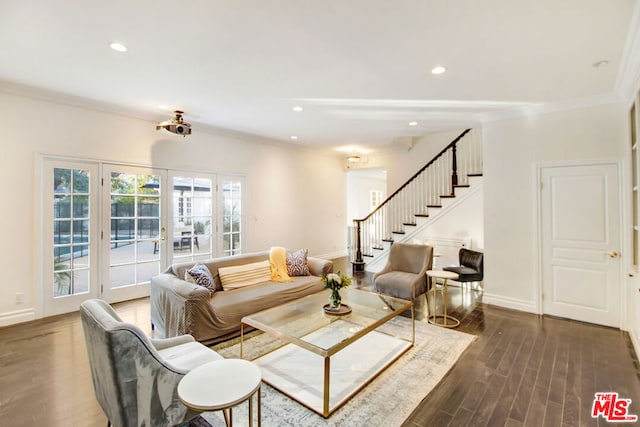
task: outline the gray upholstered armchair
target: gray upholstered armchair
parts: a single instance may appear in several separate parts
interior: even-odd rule
[[[433,255],[433,247],[427,245],[402,243],[395,243],[390,247],[389,257],[387,263],[383,269],[374,275],[374,289],[383,294],[410,300],[414,300],[420,295],[424,294],[428,290],[426,271],[432,269]]]
[[[183,406],[177,394],[177,386],[182,377],[192,369],[206,362],[223,359],[219,354],[197,342],[189,335],[184,335],[173,338],[157,340],[148,338],[144,332],[134,325],[123,322],[111,306],[102,300],[92,299],[81,304],[80,310],[94,388],[96,397],[109,421],[115,427],[144,426],[171,426],[187,422],[199,414]]]

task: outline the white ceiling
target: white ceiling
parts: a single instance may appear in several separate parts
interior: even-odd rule
[[[298,144],[334,147],[347,145],[374,148],[387,145],[396,139],[471,126],[515,109],[615,95],[635,2],[629,0],[195,0],[177,2],[160,0],[0,0],[0,80],[76,96],[164,119],[172,115],[170,110],[182,108],[197,133],[199,126],[212,126]],[[127,53],[117,53],[107,46],[115,40],[129,47]],[[432,76],[430,69],[439,63],[449,69],[444,75]],[[609,66],[596,68],[594,62],[608,60]],[[169,105],[169,112],[159,111],[158,104]],[[292,112],[295,105],[303,106],[304,112]],[[290,140],[291,134],[300,137],[296,143]],[[420,124],[410,128],[410,120]]]

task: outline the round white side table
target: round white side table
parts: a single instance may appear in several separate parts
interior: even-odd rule
[[[433,313],[429,313],[428,318],[429,323],[447,328],[454,328],[460,325],[460,321],[454,317],[447,314],[447,301],[446,294],[447,280],[456,280],[459,276],[457,273],[440,270],[429,270],[426,274],[433,279],[432,289],[426,293],[433,292],[433,304],[434,306]],[[441,293],[443,301],[443,308],[444,312],[441,316],[436,314],[436,296],[438,291]],[[443,279],[443,284],[438,284],[435,279]],[[427,309],[431,312],[429,302],[427,299]]]
[[[226,424],[231,427],[233,423],[232,407],[248,400],[249,404],[249,426],[253,426],[253,397],[257,392],[258,408],[258,426],[261,426],[261,405],[260,388],[262,377],[260,369],[252,362],[240,359],[225,359],[207,363],[193,369],[184,376],[179,383],[177,389],[178,395],[185,406],[198,411],[215,411],[222,410],[224,415]]]

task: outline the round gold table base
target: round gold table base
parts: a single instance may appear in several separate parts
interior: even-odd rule
[[[446,315],[448,316],[442,315],[432,315],[428,317],[428,323],[447,328],[455,328],[460,325],[460,321],[452,316]],[[442,319],[442,322],[438,322],[438,319]]]

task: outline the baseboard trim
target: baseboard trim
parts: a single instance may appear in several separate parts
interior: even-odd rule
[[[531,313],[535,314],[539,314],[535,303],[528,301],[493,294],[484,292],[482,299],[483,303],[494,305],[502,307]]]
[[[629,335],[633,345],[633,348],[635,352],[636,358],[640,355],[640,343],[638,340],[638,336],[633,328],[630,329],[626,331]]]
[[[0,313],[0,327],[31,321],[36,319],[35,310],[36,309],[30,308],[28,309],[20,310],[4,313]]]

